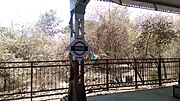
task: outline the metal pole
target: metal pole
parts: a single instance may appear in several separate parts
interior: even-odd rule
[[[178,59],[179,61],[179,71],[178,82],[179,87],[180,85],[180,58]]]
[[[33,62],[31,62],[31,101],[33,101],[33,92],[32,94],[33,90]]]
[[[81,65],[80,67],[79,65],[79,61],[78,61],[73,57],[71,53],[70,54],[70,64],[71,62],[70,71],[72,73],[70,73],[68,97],[68,101],[87,101],[86,98],[84,83],[84,59],[82,60]],[[74,40],[78,39],[80,36],[83,40],[84,38],[84,18],[85,10],[86,6],[90,0],[70,0],[70,10],[71,14],[70,23],[69,21],[71,32],[70,39],[70,43]]]
[[[161,80],[162,82],[161,72],[161,58],[159,59],[158,70],[158,74],[159,82],[159,86],[163,85],[162,84]]]
[[[137,71],[138,73],[137,68],[137,61],[138,60],[134,59],[135,67],[135,89],[138,89],[137,76]]]
[[[108,64],[109,64],[108,60],[106,60],[106,90],[109,91],[109,68]]]

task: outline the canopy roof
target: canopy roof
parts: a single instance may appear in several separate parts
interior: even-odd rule
[[[176,13],[180,14],[180,0],[97,0],[100,1],[104,1],[116,3],[121,5],[126,6],[141,8],[146,9],[155,10],[167,12]]]

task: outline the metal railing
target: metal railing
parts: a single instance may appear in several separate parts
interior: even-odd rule
[[[85,75],[85,83],[87,94],[96,90],[109,90],[109,88],[123,87],[128,86],[133,86],[137,89],[139,85],[149,85],[156,84],[160,86],[164,83],[173,82],[177,82],[180,69],[180,59],[176,58],[165,58],[161,59],[102,59],[94,61],[95,60],[86,60],[85,63],[85,69],[84,67],[85,72],[84,77]],[[69,71],[70,62],[67,60],[60,60],[58,61],[38,61],[16,62],[0,62],[0,100],[6,100],[31,99],[35,98],[48,96],[55,95],[67,94],[68,90],[69,75],[70,69]]]

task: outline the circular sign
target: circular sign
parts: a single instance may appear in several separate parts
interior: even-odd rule
[[[76,41],[72,47],[72,51],[75,52],[73,53],[79,56],[83,55],[87,50],[88,52],[88,47],[85,45],[86,44],[81,41],[77,41],[77,43]]]
[[[89,45],[85,40],[81,39],[77,39],[73,41],[72,41],[68,47],[68,49],[73,56],[79,61],[81,61],[92,49],[91,45],[90,47]]]

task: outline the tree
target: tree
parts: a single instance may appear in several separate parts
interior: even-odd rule
[[[70,29],[69,26],[65,26],[67,27],[63,27],[61,31],[62,34],[69,34],[70,33]]]
[[[59,45],[59,43],[48,36],[44,35],[43,33],[39,33],[33,30],[29,30],[27,29],[32,29],[34,28],[29,28],[23,27],[20,29],[15,29],[6,27],[2,28],[1,27],[0,38],[0,46],[1,44],[0,51],[0,61],[13,61],[32,60],[47,60],[56,59],[60,59],[59,52],[57,49]]]
[[[59,19],[61,18],[56,17],[56,11],[55,11],[51,9],[52,10],[48,10],[50,11],[43,13],[45,14],[41,14],[40,18],[36,24],[36,26],[39,32],[42,32],[46,34],[46,35],[53,36],[59,33],[60,33],[61,29],[60,23],[63,22]]]
[[[86,22],[86,25],[92,25],[87,27],[90,29],[92,29],[92,31],[88,31],[91,33],[88,33],[87,37],[86,37],[89,42],[93,47],[93,50],[101,57],[99,58],[103,58],[103,56],[108,56],[108,58],[119,58],[126,57],[126,55],[124,55],[124,51],[122,51],[122,50],[127,48],[125,44],[128,44],[128,36],[130,24],[129,15],[128,17],[127,8],[113,7],[113,9],[105,12],[99,15],[99,19],[98,20]],[[96,25],[96,26],[94,25],[95,23]]]
[[[179,52],[180,50],[180,45],[179,47],[180,41],[180,33],[179,35],[180,31],[180,16],[176,16],[174,20],[174,30],[176,31],[177,35],[176,41],[174,41],[168,49],[169,49],[166,53],[167,56],[170,57],[174,57],[172,58],[176,57],[179,58],[180,56]]]
[[[136,43],[134,44],[135,50],[139,56],[137,56],[143,58],[150,57],[157,57],[161,58],[169,45],[177,38],[177,31],[175,30],[174,29],[172,18],[171,18],[167,16],[158,15],[152,16],[154,15],[149,15],[144,18],[141,17],[139,21],[138,20],[137,24],[138,22],[137,27],[140,32],[140,34],[137,39]]]
[[[13,53],[12,55],[8,50],[7,47],[7,43],[11,40],[15,40],[17,37],[14,30],[11,28],[5,27],[1,27],[0,30],[0,47],[1,45],[0,50],[0,61],[13,60],[14,60],[15,57]]]

